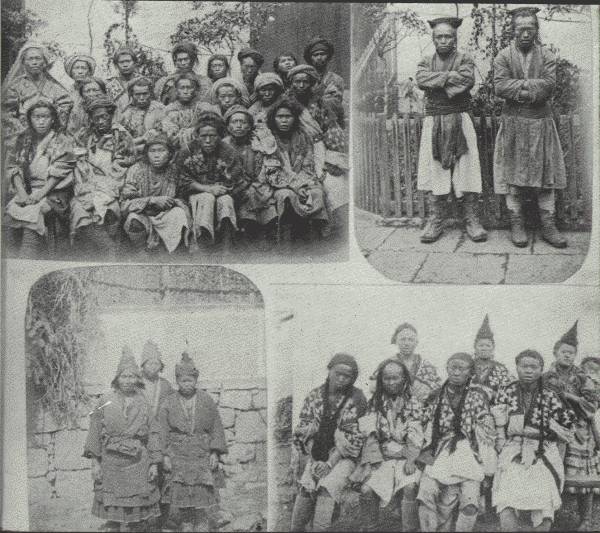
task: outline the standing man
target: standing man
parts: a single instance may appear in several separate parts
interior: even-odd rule
[[[558,230],[554,222],[555,200],[555,189],[564,189],[566,185],[566,175],[563,153],[552,113],[551,100],[556,84],[556,57],[538,42],[539,23],[536,14],[539,8],[521,7],[511,11],[514,41],[500,52],[494,62],[494,82],[496,95],[504,99],[501,126],[497,135],[494,157],[494,188],[496,193],[505,195],[511,221],[511,240],[516,247],[525,247],[529,242],[524,227],[522,208],[522,195],[530,190],[536,193],[541,223],[541,237],[554,247],[564,248],[568,243]]]
[[[463,197],[464,217],[467,235],[475,242],[487,241],[487,233],[480,224],[477,212],[478,199],[482,189],[481,173],[476,134],[470,112],[472,107],[470,89],[475,83],[473,58],[457,49],[457,28],[463,23],[461,18],[438,18],[428,22],[432,29],[432,37],[436,51],[432,56],[423,58],[418,64],[416,77],[419,88],[425,91],[425,112],[419,154],[417,189],[432,193],[432,214],[421,236],[421,242],[432,243],[439,239],[443,232],[448,196],[453,191],[457,199]]]
[[[328,66],[334,53],[334,48],[332,43],[328,40],[322,37],[314,37],[307,45],[304,50],[304,58],[307,64],[312,65],[317,71],[320,77],[320,82],[315,89],[322,94],[327,87],[332,84],[336,86],[343,94],[344,88],[344,81],[342,77],[332,71],[328,70]]]
[[[242,74],[242,80],[246,87],[249,97],[248,106],[252,105],[257,99],[257,96],[254,92],[254,82],[260,71],[260,69],[264,63],[264,56],[257,51],[251,48],[244,48],[238,52],[238,61],[239,61]]]
[[[118,68],[119,75],[108,78],[106,83],[108,95],[112,98],[117,107],[118,111],[123,111],[129,103],[128,83],[137,76],[137,61],[135,53],[131,47],[121,47],[113,54],[113,63]]]

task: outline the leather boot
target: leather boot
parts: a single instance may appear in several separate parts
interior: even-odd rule
[[[318,493],[313,519],[313,531],[325,531],[331,527],[336,501],[328,494]]]
[[[432,243],[438,240],[442,234],[444,225],[447,201],[447,195],[433,195],[433,202],[431,203],[432,211],[431,215],[420,238],[421,242],[426,243]]]
[[[375,495],[371,494],[372,495],[361,494],[359,500],[360,504],[361,524],[361,531],[374,531],[378,529],[379,513],[379,500]]]
[[[477,517],[477,512],[472,515],[467,515],[462,512],[459,512],[456,522],[455,527],[455,531],[468,532],[472,531],[475,525]]]
[[[482,242],[487,240],[487,233],[480,223],[477,213],[477,203],[478,195],[474,193],[465,193],[463,202],[465,227],[467,234],[472,241],[477,242]]]
[[[401,504],[402,522],[402,531],[407,532],[413,532],[418,530],[419,526],[418,508],[418,504],[416,500],[409,500],[403,499]]]
[[[525,231],[523,218],[521,213],[514,211],[510,211],[511,235],[511,240],[514,245],[521,248],[528,246],[528,239],[526,231]]]
[[[563,248],[567,247],[567,242],[555,225],[554,217],[554,213],[544,209],[540,209],[541,229],[541,235],[543,240],[544,240],[554,247],[559,248]]]

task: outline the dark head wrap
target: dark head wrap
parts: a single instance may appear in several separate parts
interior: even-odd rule
[[[484,318],[483,322],[478,331],[475,340],[475,344],[478,340],[485,339],[490,340],[494,343],[494,336],[489,323],[489,317],[487,313]]]
[[[408,329],[412,331],[417,335],[417,331],[415,327],[411,324],[407,322],[403,322],[405,323],[400,324],[395,330],[391,338],[391,344],[396,344],[397,338],[400,332],[406,329]]]
[[[284,85],[282,80],[279,75],[271,72],[264,73],[258,74],[254,81],[254,90],[257,91],[260,89],[269,85],[273,85],[277,87],[281,93],[284,91]]]
[[[474,366],[474,360],[471,355],[465,352],[457,352],[453,354],[448,358],[447,363],[448,364],[453,360],[459,360],[463,361],[467,363],[472,367]]]
[[[112,115],[116,111],[116,106],[113,100],[107,95],[100,95],[92,99],[84,104],[85,110],[88,114],[92,113],[95,109],[102,108],[107,108]]]
[[[153,81],[149,78],[145,76],[137,76],[130,80],[127,84],[127,90],[129,95],[132,96],[134,86],[144,86],[149,88],[152,94],[153,88]]]
[[[223,118],[226,125],[228,124],[231,117],[235,114],[240,113],[245,114],[249,118],[251,126],[255,125],[254,124],[254,117],[250,111],[244,105],[236,104],[227,109]]]
[[[544,366],[544,360],[542,356],[538,351],[531,349],[526,349],[518,354],[515,358],[515,364],[518,365],[521,359],[526,358],[532,358],[538,360],[543,368]]]
[[[536,16],[540,9],[536,7],[526,6],[522,6],[508,11],[509,14],[514,18],[518,16]]]
[[[199,131],[202,127],[210,126],[214,127],[217,131],[219,137],[223,137],[225,130],[225,124],[222,117],[218,113],[208,110],[204,110],[199,113],[196,121],[195,132]]]
[[[300,64],[292,68],[288,73],[288,79],[291,81],[294,75],[301,73],[308,74],[313,81],[313,85],[320,81],[320,77],[318,73],[315,68],[311,65],[304,64]]]
[[[566,344],[571,346],[577,348],[578,344],[577,332],[578,320],[573,325],[560,339],[559,344]]]
[[[329,370],[338,364],[346,365],[351,367],[353,374],[353,379],[356,380],[359,372],[358,365],[354,357],[346,353],[339,352],[334,355],[329,362],[327,366]]]
[[[165,146],[169,151],[173,152],[175,148],[174,147],[172,142],[168,138],[167,134],[160,130],[156,129],[151,129],[146,132],[145,137],[146,138],[144,150],[147,151],[149,147],[153,145],[158,144]]]
[[[450,17],[442,17],[434,19],[428,21],[429,26],[433,29],[439,24],[447,24],[454,28],[454,29],[458,29],[461,25],[463,20],[462,18]]]
[[[188,353],[184,351],[180,362],[176,364],[175,371],[176,380],[184,376],[191,376],[198,379],[199,373],[194,364]]]
[[[132,48],[128,46],[118,48],[114,53],[113,56],[113,61],[115,64],[119,61],[118,60],[121,55],[130,55],[135,63],[136,61],[137,63],[137,58],[133,48]]]
[[[314,52],[319,51],[325,51],[330,59],[334,53],[334,46],[329,40],[322,37],[315,37],[307,44],[304,50],[303,56],[307,64],[311,64],[312,60],[311,56]]]
[[[247,47],[239,51],[237,57],[239,62],[241,63],[243,59],[247,57],[251,57],[259,69],[264,63],[264,56],[254,49]]]
[[[187,41],[182,41],[182,42],[175,44],[172,49],[171,55],[174,62],[178,53],[182,53],[184,52],[188,54],[192,60],[192,63],[196,63],[198,60],[198,51],[197,46],[193,42]]]
[[[105,81],[98,77],[87,77],[83,79],[76,82],[77,91],[83,98],[82,91],[85,86],[91,83],[96,83],[104,94],[107,94],[107,90]]]

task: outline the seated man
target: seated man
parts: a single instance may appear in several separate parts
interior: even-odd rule
[[[536,350],[524,350],[515,359],[519,379],[499,392],[496,404],[492,409],[498,431],[497,448],[500,452],[497,471],[494,478],[492,493],[493,501],[499,515],[502,531],[514,531],[519,529],[519,514],[527,513],[533,527],[540,531],[550,529],[555,513],[561,506],[561,493],[564,483],[564,467],[556,442],[571,440],[571,429],[573,425],[574,414],[544,382],[542,376],[544,360]]]
[[[475,361],[467,353],[455,353],[448,359],[447,368],[448,378],[440,390],[433,392],[425,402],[423,420],[429,444],[420,457],[420,461],[425,465],[418,494],[421,531],[450,531],[454,510],[459,509],[454,531],[473,531],[480,503],[480,486],[486,474],[492,474],[494,465],[486,464],[491,454],[483,452],[485,448],[494,448],[495,430],[486,394],[479,386],[470,384]]]
[[[364,414],[366,407],[366,400],[362,392],[353,386],[358,376],[358,366],[353,356],[338,352],[327,364],[328,374],[324,384],[312,390],[306,398],[300,413],[300,420],[293,433],[294,446],[303,458],[309,456],[299,479],[300,488],[295,500],[292,516],[291,531],[323,531],[330,527],[336,503],[339,503],[341,495],[355,466],[355,460],[359,453],[362,440],[358,426],[358,419]],[[307,528],[312,519],[312,528]]]
[[[151,129],[148,133],[142,160],[133,165],[127,172],[124,186],[121,192],[121,208],[125,218],[124,229],[135,248],[152,250],[157,249],[161,240],[170,254],[183,242],[187,245],[189,229],[191,224],[189,211],[183,200],[176,198],[178,186],[178,170],[172,163],[173,149],[165,134]]]
[[[238,198],[247,186],[244,180],[241,160],[233,148],[223,143],[225,128],[222,118],[217,114],[208,111],[201,113],[198,119],[193,139],[189,145],[181,150],[177,157],[177,164],[181,173],[181,194],[188,197],[192,213],[192,224],[193,243],[211,244],[215,242],[215,236],[218,231],[226,248],[233,244],[234,232],[238,230],[234,199]]]
[[[74,196],[71,201],[70,225],[71,239],[82,250],[93,255],[112,255],[116,253],[116,238],[118,234],[120,217],[119,196],[124,183],[126,171],[135,161],[135,151],[132,136],[121,126],[112,122],[116,106],[109,97],[103,95],[93,99],[87,103],[86,107],[91,127],[81,130],[75,139],[80,148],[75,150],[78,158],[74,171]]]
[[[421,450],[423,440],[421,403],[412,396],[410,373],[404,364],[395,357],[382,362],[378,373],[375,392],[369,401],[367,414],[359,420],[359,427],[365,439],[359,466],[351,477],[351,481],[361,483],[361,516],[367,528],[374,528],[378,522],[379,507],[385,507],[392,502],[396,494],[402,493],[401,513],[402,517],[402,531],[416,531],[419,525],[416,497],[421,473],[415,462]]]

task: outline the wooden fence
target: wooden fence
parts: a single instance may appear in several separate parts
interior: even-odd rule
[[[418,153],[423,116],[411,114],[396,115],[387,120],[382,113],[356,112],[353,116],[353,177],[355,189],[355,203],[360,208],[385,217],[426,217],[430,211],[425,193],[417,190]],[[567,176],[567,189],[558,192],[556,206],[559,224],[564,229],[590,229],[592,217],[592,185],[591,172],[585,159],[585,137],[579,115],[561,115],[558,122],[559,134],[564,153]],[[509,226],[503,198],[493,192],[493,156],[495,139],[499,124],[499,118],[495,116],[475,119],[482,174],[481,219],[487,228],[503,228]]]

